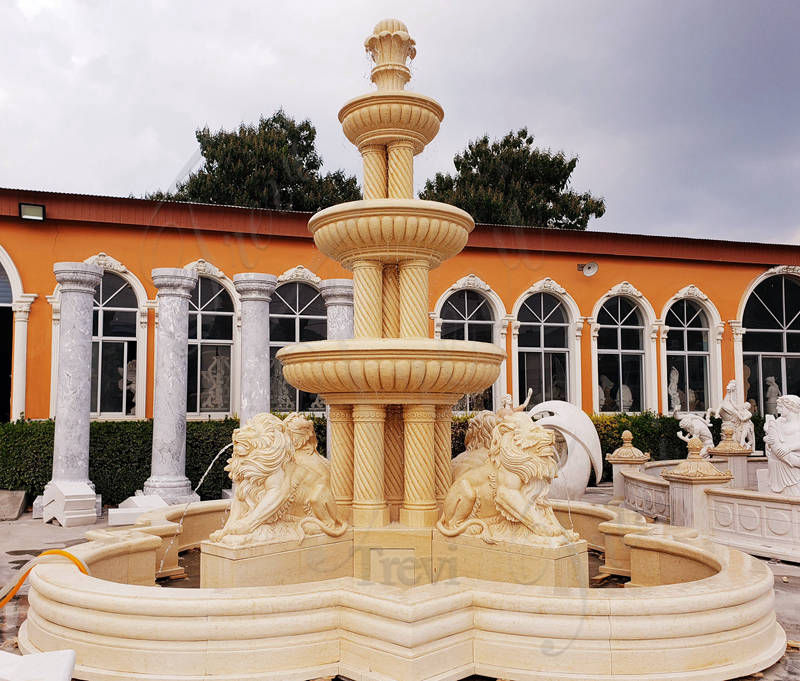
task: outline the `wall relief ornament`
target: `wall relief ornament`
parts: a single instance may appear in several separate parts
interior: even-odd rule
[[[549,277],[547,277],[534,283],[526,292],[528,294],[532,294],[542,292],[552,293],[558,295],[566,295],[566,289]]]
[[[185,265],[182,269],[193,270],[195,271],[200,275],[208,276],[214,278],[221,279],[225,279],[227,278],[224,272],[211,263],[203,259],[199,259]]]
[[[462,474],[451,486],[444,501],[442,515],[436,527],[444,536],[453,537],[466,533],[480,536],[486,543],[493,544],[499,541],[529,545],[558,546],[579,540],[577,534],[562,527],[555,516],[547,496],[550,485],[558,470],[553,433],[535,424],[526,412],[513,412],[504,416],[493,430],[486,463]]]
[[[301,265],[299,265],[288,270],[287,270],[278,277],[278,283],[297,282],[302,282],[309,283],[316,287],[322,282],[321,278],[305,267]]]
[[[104,269],[119,273],[124,273],[128,272],[128,268],[119,261],[103,252],[101,252],[84,260],[85,263],[94,264]]]
[[[349,526],[341,520],[331,488],[328,463],[318,452],[312,423],[301,414],[291,413],[283,421],[268,412],[253,417],[233,433],[233,453],[225,469],[236,486],[229,517],[223,528],[211,534],[210,540],[230,546],[244,546],[293,540],[302,541],[305,536],[323,533],[332,537],[342,536]]]
[[[637,288],[627,281],[623,281],[611,288],[605,297],[622,296],[626,296],[636,298],[643,298],[643,295]]]
[[[491,287],[479,277],[473,273],[471,273],[466,276],[461,278],[450,287],[449,291],[456,291],[462,289],[472,289],[484,291],[489,291]]]

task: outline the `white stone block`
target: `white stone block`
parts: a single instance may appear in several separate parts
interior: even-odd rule
[[[35,653],[22,656],[10,653],[0,652],[0,678],[4,681],[71,681],[76,655],[74,650],[60,650],[51,652]]]
[[[108,520],[109,526],[117,526],[134,524],[140,515],[152,509],[169,506],[159,495],[147,495],[138,493],[134,496],[130,497],[120,503],[118,509],[109,509]]]
[[[46,486],[43,497],[43,520],[47,522],[54,519],[63,527],[95,524],[97,519],[97,496],[92,488],[85,482],[60,480],[62,481],[52,481]]]
[[[769,472],[767,468],[763,468],[756,471],[757,481],[757,488],[759,493],[772,493],[770,489],[769,482]]]

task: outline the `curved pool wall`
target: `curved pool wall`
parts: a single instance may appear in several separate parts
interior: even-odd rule
[[[94,681],[303,680],[339,674],[358,679],[415,681],[454,680],[477,674],[520,681],[600,681],[614,679],[731,679],[764,669],[782,656],[787,638],[774,616],[773,576],[768,566],[744,553],[712,542],[689,529],[649,525],[640,514],[622,509],[579,502],[552,502],[562,523],[573,526],[592,547],[606,552],[601,572],[630,576],[633,589],[597,589],[543,587],[458,578],[408,590],[347,578],[282,586],[221,589],[172,589],[155,586],[156,572],[163,559],[162,576],[178,573],[177,553],[196,546],[223,523],[229,502],[222,500],[150,511],[131,529],[92,531],[72,551],[89,565],[91,577],[59,559],[35,567],[31,579],[29,615],[18,636],[23,653],[69,648],[77,652],[76,678]]]

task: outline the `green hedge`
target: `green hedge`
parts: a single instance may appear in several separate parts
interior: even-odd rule
[[[90,427],[90,476],[105,504],[116,505],[142,487],[150,472],[152,433],[152,421],[94,421]],[[26,489],[30,500],[41,493],[51,474],[54,425],[53,421],[19,421],[0,424],[0,489]],[[622,433],[625,429],[632,431],[635,446],[650,453],[654,460],[685,458],[686,444],[677,438],[678,421],[672,417],[645,412],[637,415],[594,415],[592,419],[598,432],[604,456],[620,446]],[[239,424],[238,419],[192,421],[187,424],[186,448],[187,452],[186,473],[194,487],[220,449],[230,442],[232,432]],[[229,483],[224,467],[230,453],[226,452],[216,461],[199,492],[202,499],[216,499]],[[453,419],[451,442],[454,456],[463,451],[468,417],[456,415]],[[326,452],[326,423],[324,417],[312,417],[321,454]],[[757,449],[763,449],[763,417],[753,416]],[[711,429],[715,439],[719,439],[720,421],[714,418]],[[605,464],[603,480],[611,480],[610,466]]]

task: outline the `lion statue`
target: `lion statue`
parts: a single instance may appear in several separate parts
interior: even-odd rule
[[[337,507],[331,490],[328,463],[316,450],[317,443],[312,424],[300,414],[292,413],[283,421],[269,412],[255,416],[233,433],[233,453],[225,469],[236,486],[229,517],[223,528],[211,534],[210,540],[232,546],[291,540],[302,541],[305,535],[323,533],[334,537],[341,536],[347,529],[347,524],[340,520]]]
[[[457,478],[447,493],[437,528],[444,536],[453,537],[464,533],[479,534],[484,541],[491,544],[501,541],[513,543],[558,546],[578,540],[577,534],[562,527],[556,518],[547,496],[551,482],[558,472],[553,433],[535,424],[528,414],[515,412],[502,417],[494,428],[486,462],[480,466],[468,470]]]
[[[451,462],[453,479],[456,479],[468,470],[483,465],[487,460],[489,447],[491,443],[493,431],[498,422],[498,418],[495,412],[484,410],[476,413],[469,421],[464,439],[465,451],[456,456]]]

